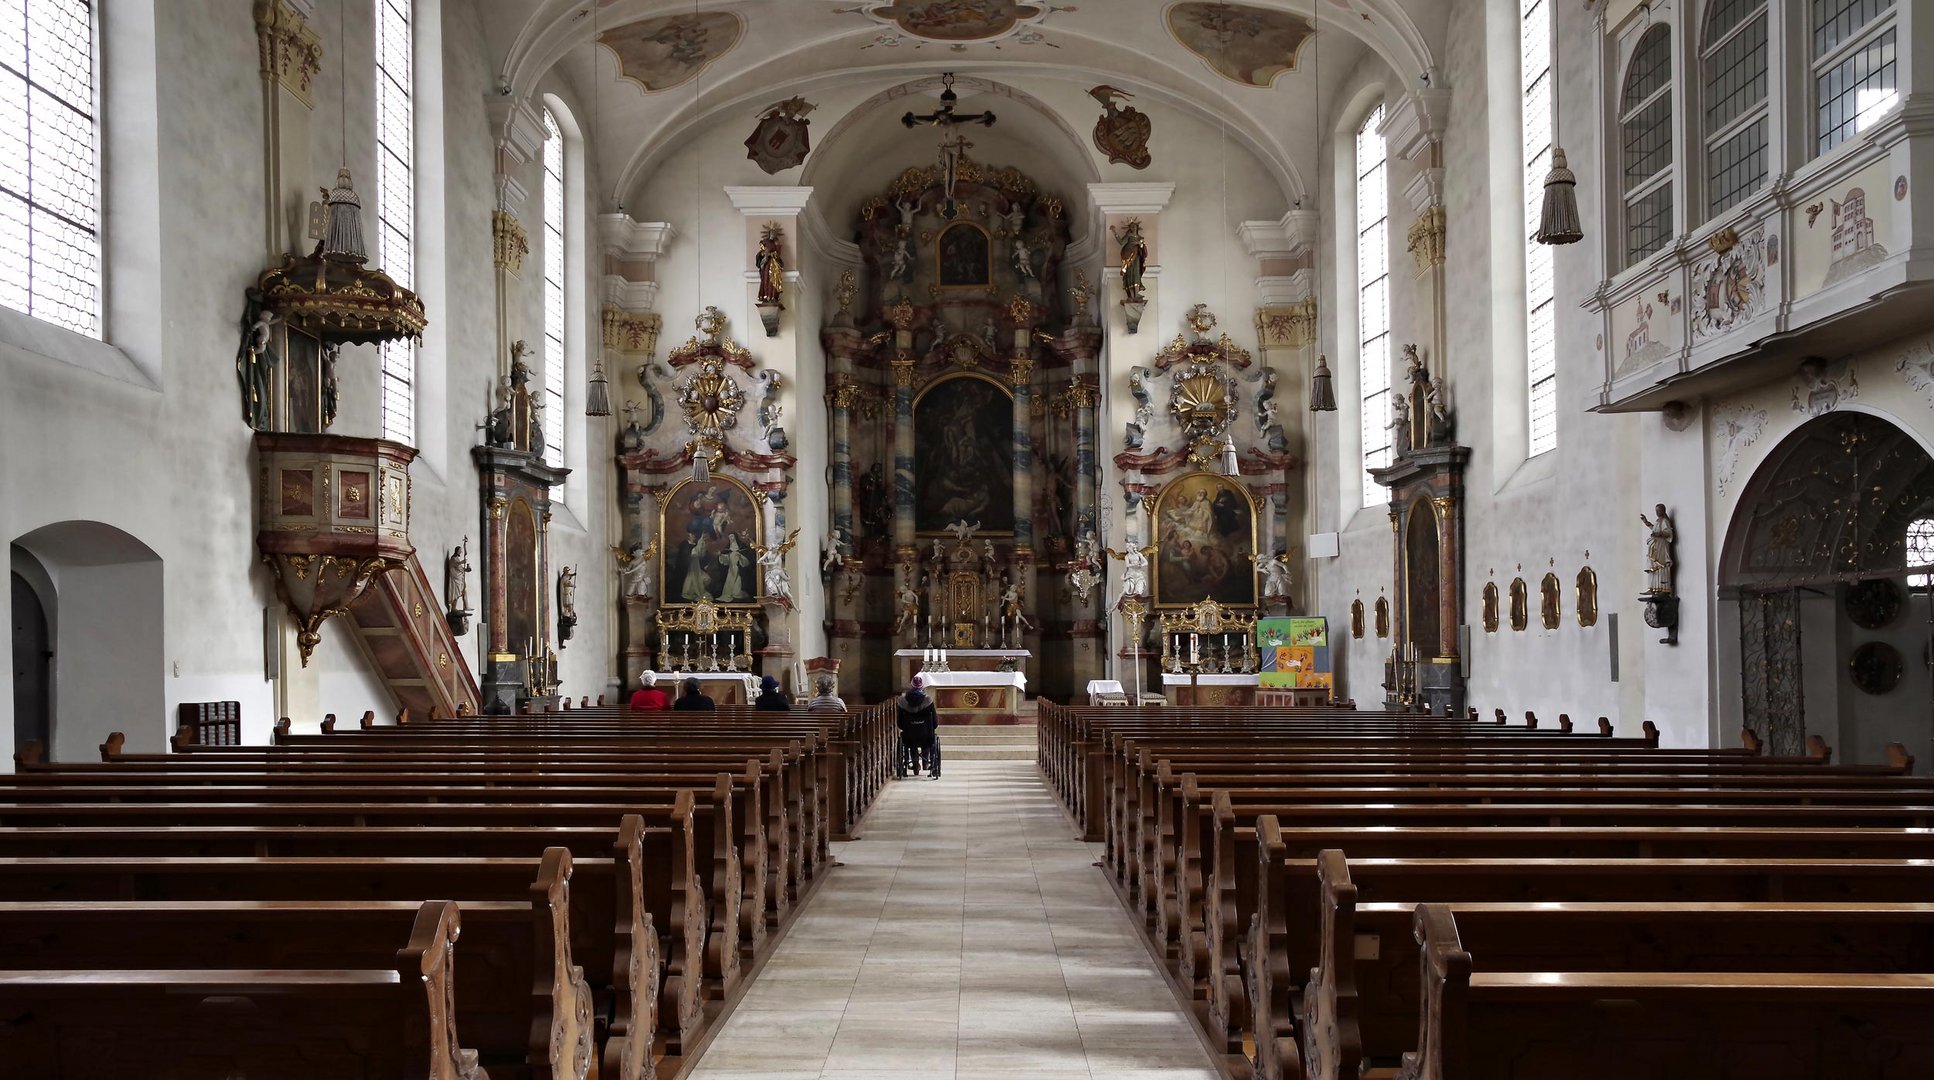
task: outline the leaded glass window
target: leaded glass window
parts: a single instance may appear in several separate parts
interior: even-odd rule
[[[1894,0],[1812,0],[1812,20],[1818,137],[1817,152],[1824,153],[1876,122],[1900,103]]]
[[[1389,334],[1389,291],[1386,146],[1378,130],[1384,120],[1384,107],[1380,103],[1359,127],[1355,142],[1357,187],[1356,200],[1359,317],[1360,427],[1363,451],[1362,495],[1366,507],[1386,500],[1382,490],[1367,470],[1388,466],[1391,460]]]
[[[98,139],[93,4],[84,0],[0,0],[0,304],[84,335],[100,338],[101,276]]]
[[[1707,215],[1719,215],[1758,188],[1767,176],[1768,17],[1764,0],[1714,0],[1707,12],[1701,51],[1701,63],[1704,95]]]
[[[414,289],[413,238],[414,212],[413,173],[414,130],[412,94],[413,51],[412,0],[376,0],[377,257],[381,269],[404,288]],[[414,390],[415,344],[407,340],[391,340],[380,347],[382,383],[382,429],[384,438],[415,445]]]
[[[545,343],[544,399],[546,407],[545,456],[552,466],[563,465],[566,370],[565,339],[564,139],[552,113],[547,109],[542,113],[547,134],[544,149],[544,283],[543,292]]]
[[[1921,518],[1909,523],[1905,538],[1905,555],[1907,567],[1934,567],[1934,518]],[[1908,587],[1925,590],[1934,585],[1934,573],[1909,574]]]
[[[1526,290],[1529,453],[1534,456],[1555,448],[1557,442],[1556,401],[1555,292],[1553,248],[1527,239],[1537,231],[1542,209],[1544,178],[1551,166],[1552,134],[1552,95],[1551,0],[1530,0],[1521,4],[1521,88],[1523,100],[1522,139],[1526,242]]]
[[[1621,179],[1625,209],[1625,252],[1628,265],[1660,250],[1674,233],[1671,176],[1673,162],[1670,33],[1662,23],[1644,32],[1627,68],[1620,101]]]

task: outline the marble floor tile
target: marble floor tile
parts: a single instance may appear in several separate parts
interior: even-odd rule
[[[880,799],[860,840],[834,845],[842,866],[820,889],[689,1077],[702,1080],[1214,1080],[1216,1073],[1095,862],[1100,848],[1077,840],[1029,761],[961,761],[941,781],[894,783]]]

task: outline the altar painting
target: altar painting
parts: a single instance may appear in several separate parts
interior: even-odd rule
[[[1153,564],[1156,605],[1160,607],[1190,606],[1208,598],[1227,607],[1252,608],[1257,605],[1257,586],[1253,560],[1255,548],[1254,508],[1245,489],[1230,479],[1213,473],[1193,473],[1179,478],[1164,488],[1155,505],[1155,536],[1158,549]]]
[[[1012,534],[1015,523],[1013,501],[1013,400],[1007,388],[984,376],[963,373],[930,384],[914,404],[915,466],[915,524],[917,533],[939,535],[948,524],[959,521],[978,522],[980,534]]]
[[[987,286],[991,280],[990,242],[986,233],[972,223],[960,222],[947,227],[936,241],[936,279],[942,287]]]
[[[505,528],[505,584],[506,640],[513,652],[523,655],[537,644],[547,639],[540,627],[540,582],[536,520],[529,503],[518,497],[509,504]]]
[[[689,605],[704,599],[723,606],[753,605],[759,600],[758,553],[760,514],[748,488],[727,476],[715,475],[706,481],[684,480],[662,498],[660,542],[661,553],[660,580],[665,605]]]

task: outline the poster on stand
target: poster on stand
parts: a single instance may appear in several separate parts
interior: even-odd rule
[[[1334,683],[1326,617],[1267,617],[1257,620],[1256,639],[1261,662],[1259,684],[1263,688],[1331,688]]]

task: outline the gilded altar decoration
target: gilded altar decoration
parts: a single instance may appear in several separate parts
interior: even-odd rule
[[[679,87],[697,76],[703,69],[729,52],[744,35],[744,23],[738,15],[728,12],[712,11],[656,17],[632,22],[601,33],[596,40],[613,54],[621,77],[637,83],[647,94]]]
[[[1162,667],[1165,672],[1210,673],[1250,673],[1255,671],[1259,660],[1255,631],[1257,619],[1253,613],[1236,610],[1205,598],[1180,610],[1159,614],[1162,642]]]
[[[665,670],[681,673],[698,672],[747,672],[752,667],[751,642],[754,626],[754,614],[748,610],[723,608],[707,599],[700,599],[690,604],[661,607],[654,615],[658,636],[658,652],[666,658]]]
[[[683,479],[662,498],[658,536],[663,538],[659,575],[662,602],[668,605],[692,604],[705,601],[724,606],[751,606],[761,594],[759,578],[759,541],[761,537],[761,517],[749,487],[728,476],[713,474],[706,480]]]
[[[705,357],[699,361],[697,369],[678,387],[678,400],[691,434],[722,441],[722,433],[736,426],[738,414],[746,399],[745,393],[723,369],[723,363],[716,357]]]
[[[361,226],[361,204],[347,168],[342,168],[332,188],[321,189],[324,206],[324,236],[307,256],[285,255],[280,265],[259,275],[255,285],[262,306],[289,327],[316,338],[322,344],[376,344],[396,340],[419,342],[427,321],[421,299],[379,270],[368,267]]]
[[[1200,466],[1212,460],[1238,412],[1239,402],[1235,378],[1223,365],[1240,369],[1251,365],[1250,353],[1234,345],[1225,333],[1213,341],[1206,336],[1216,328],[1216,318],[1204,305],[1196,304],[1186,315],[1194,340],[1185,341],[1180,335],[1156,355],[1155,368],[1161,372],[1173,367],[1169,411],[1188,443],[1190,463]]]
[[[979,533],[1009,535],[1015,528],[1013,501],[1013,432],[1015,422],[1012,393],[998,382],[976,373],[960,372],[930,383],[914,401],[914,474],[927,480],[915,490],[915,530],[922,535],[940,535],[951,522],[963,520],[980,522]]]
[[[1153,159],[1147,148],[1153,125],[1147,116],[1129,105],[1116,106],[1117,99],[1125,101],[1133,95],[1126,91],[1105,84],[1089,89],[1088,94],[1104,106],[1105,112],[1096,122],[1093,132],[1094,145],[1113,163],[1126,164],[1136,169],[1146,169]]]
[[[754,162],[767,174],[774,174],[802,164],[810,152],[809,121],[804,118],[817,107],[796,96],[767,107],[754,130],[746,139],[747,157]]]
[[[1314,37],[1314,29],[1308,18],[1281,10],[1234,3],[1188,1],[1168,8],[1166,26],[1177,42],[1204,62],[1214,73],[1245,86],[1268,88],[1283,74],[1296,70],[1300,48]]]
[[[309,27],[303,17],[284,0],[257,0],[254,13],[257,31],[261,73],[291,92],[304,105],[313,109],[314,103],[312,95],[314,80],[321,70],[322,50],[319,35]]]
[[[1255,567],[1256,529],[1254,505],[1246,489],[1229,477],[1198,471],[1182,476],[1165,486],[1154,505],[1154,594],[1156,607],[1175,607],[1195,604],[1206,599],[1231,607],[1254,608],[1258,601]]]
[[[501,209],[492,210],[491,219],[493,243],[493,263],[496,268],[515,274],[520,272],[523,261],[529,254],[529,245],[526,231],[514,214]]]
[[[1424,209],[1408,231],[1407,250],[1412,254],[1415,271],[1421,274],[1445,263],[1446,253],[1447,221],[1445,208],[1441,205],[1433,205]]]

